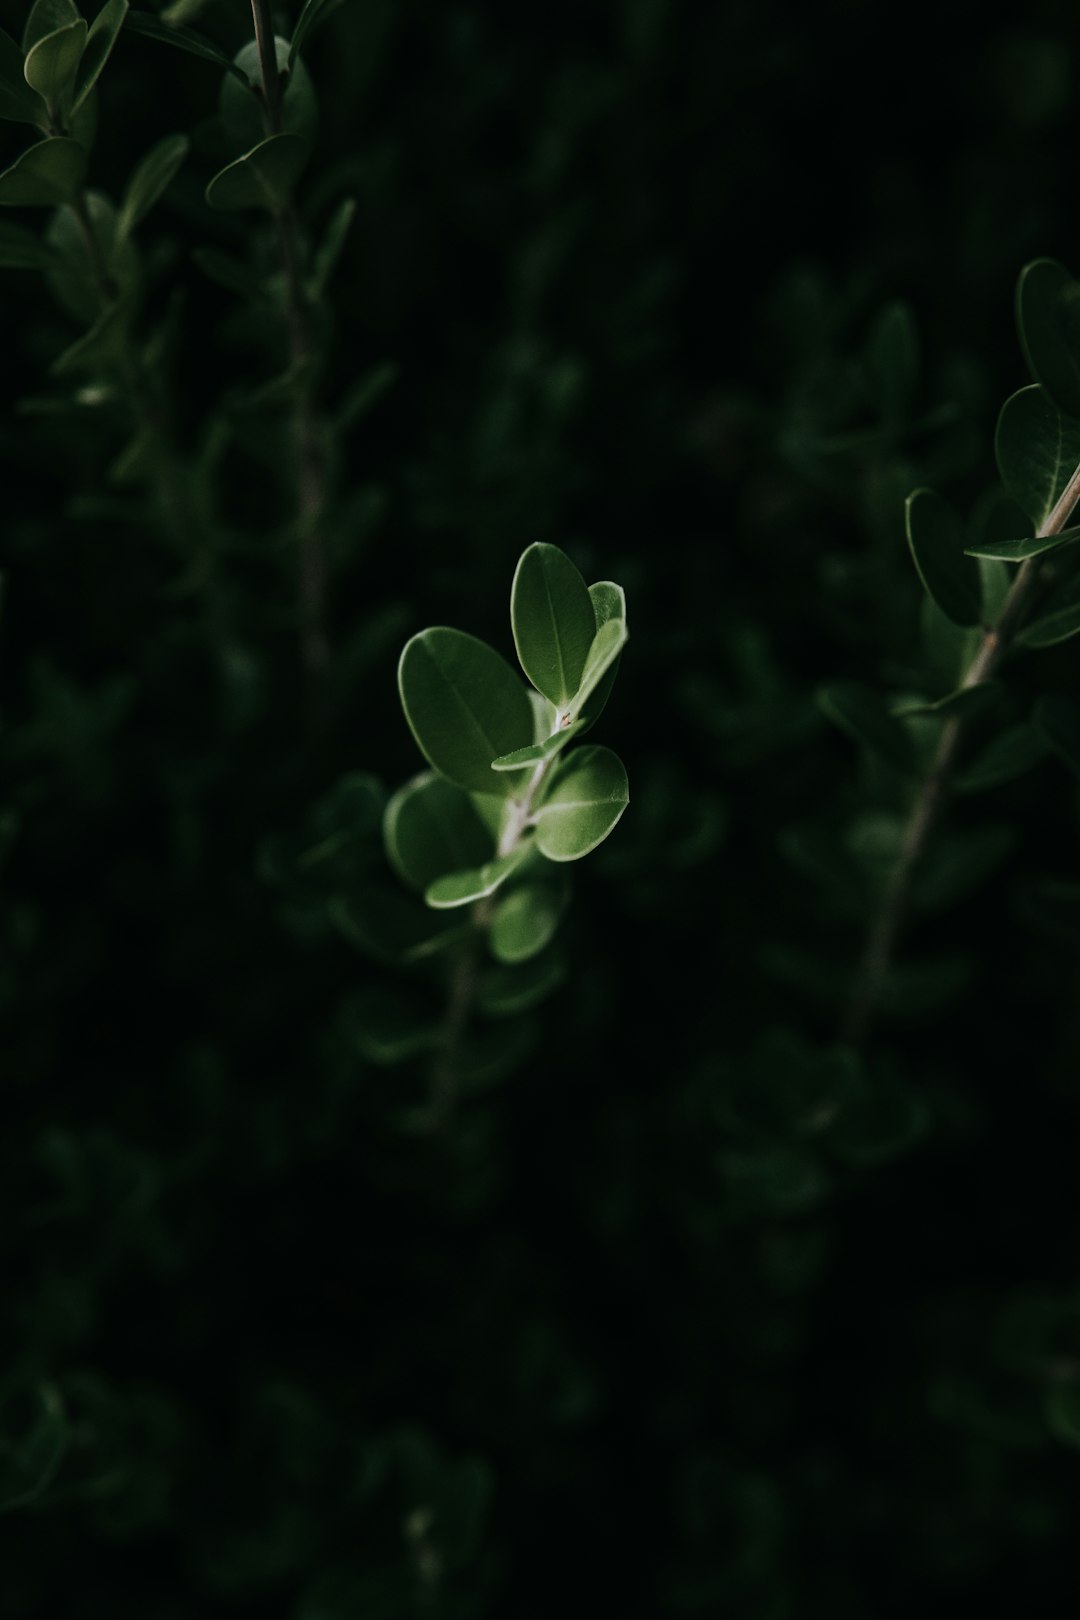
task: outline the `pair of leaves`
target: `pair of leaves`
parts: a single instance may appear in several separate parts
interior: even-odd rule
[[[626,639],[624,595],[619,587],[607,581],[587,588],[581,574],[566,554],[553,545],[538,543],[528,547],[519,560],[511,590],[511,623],[520,665],[537,691],[555,707],[560,719],[596,718],[602,709],[614,678],[613,667]]]

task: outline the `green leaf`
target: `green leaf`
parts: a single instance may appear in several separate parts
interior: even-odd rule
[[[1056,645],[1080,633],[1080,600],[1036,620],[1020,631],[1016,637],[1017,644],[1034,649],[1040,649]]]
[[[626,603],[623,588],[611,581],[599,581],[589,587],[589,593],[593,606],[597,633],[608,623],[614,620],[626,625]],[[592,681],[586,695],[588,699],[588,713],[583,717],[585,730],[590,729],[602,713],[608,701],[617,676],[620,659],[618,652],[597,680]],[[595,639],[585,666],[591,677],[594,654],[597,645]],[[627,638],[624,632],[622,640],[624,646]],[[579,705],[585,701],[579,696]]]
[[[247,78],[235,65],[231,58],[208,38],[190,28],[170,25],[145,12],[128,11],[125,26],[128,31],[152,40],[170,45],[184,52],[212,62],[236,78],[247,87]]]
[[[431,1050],[439,1040],[439,1024],[425,1003],[418,997],[393,985],[370,986],[361,993],[351,1009],[350,1022],[354,1040],[361,1054],[376,1064],[390,1066],[400,1064]]]
[[[8,34],[0,28],[0,118],[14,122],[20,122],[43,126],[47,118],[47,110],[39,95],[27,85],[24,75],[24,58],[22,50]]]
[[[980,624],[982,616],[981,576],[977,564],[965,555],[966,535],[963,523],[948,502],[929,489],[918,489],[907,498],[905,507],[907,539],[914,563],[926,591],[949,620],[963,628]]]
[[[267,289],[263,282],[242,262],[216,249],[207,247],[198,247],[192,250],[191,259],[210,280],[239,296],[253,302],[259,302],[267,297]]]
[[[289,51],[289,59],[290,66],[313,29],[328,19],[345,0],[304,0],[294,31]]]
[[[1057,534],[1045,536],[1038,535],[1015,540],[999,542],[989,542],[967,548],[966,555],[970,557],[1008,562],[1019,562],[1060,548],[1080,540],[1080,527],[1065,529]]]
[[[50,137],[25,150],[16,161],[0,174],[0,205],[55,207],[71,201],[76,197],[84,179],[87,159],[83,148],[74,140],[63,137]]]
[[[264,209],[279,215],[288,205],[294,185],[307,162],[308,144],[295,134],[283,133],[268,138],[217,173],[206,187],[206,200],[209,206],[222,210]]]
[[[566,974],[565,963],[555,951],[532,957],[527,963],[513,966],[509,964],[489,969],[479,980],[476,998],[478,1009],[491,1018],[516,1017],[548,998],[564,981]]]
[[[526,882],[515,888],[499,902],[493,913],[489,935],[489,945],[493,955],[506,964],[516,964],[534,957],[546,947],[556,932],[566,904],[566,893],[552,883]]]
[[[220,117],[229,140],[242,151],[257,146],[266,136],[261,60],[257,44],[252,39],[240,49],[235,58],[238,76],[229,76],[222,82],[219,100]],[[297,135],[309,144],[313,144],[317,129],[318,115],[315,91],[306,67],[299,61],[290,72],[288,65],[288,44],[277,36],[275,42],[280,92],[281,132]]]
[[[629,638],[625,619],[609,619],[598,628],[589,648],[579,690],[574,696],[570,712],[589,722],[595,719],[605,704],[614,678],[616,664]]]
[[[991,679],[969,687],[962,687],[937,700],[929,701],[908,701],[895,706],[891,711],[896,717],[917,716],[945,719],[959,717],[969,718],[977,713],[985,713],[1000,701],[1005,689],[1000,681]]]
[[[401,881],[422,895],[433,881],[446,874],[481,865],[492,854],[492,838],[466,792],[432,772],[425,772],[409,781],[393,795],[387,805],[383,822],[383,837],[388,860]]]
[[[985,746],[955,779],[955,789],[962,793],[974,793],[988,790],[1013,780],[1037,765],[1046,757],[1047,747],[1043,738],[1031,724],[1023,723],[1007,729]]]
[[[118,301],[108,307],[98,318],[92,327],[64,351],[53,363],[50,369],[54,375],[62,376],[78,371],[92,371],[120,366],[124,362],[128,337],[128,325],[131,313],[130,302]]]
[[[26,56],[37,43],[48,35],[64,28],[75,22],[82,20],[74,0],[35,0],[28,14],[22,37],[22,51]]]
[[[582,576],[570,559],[558,547],[537,541],[520,555],[511,590],[511,616],[514,639],[520,664],[535,688],[561,711],[578,692],[589,653],[596,633],[596,621],[592,602]]]
[[[912,310],[905,302],[897,301],[886,306],[873,323],[863,353],[863,366],[872,398],[888,422],[902,420],[911,407],[919,377],[920,363],[919,333]]]
[[[1034,723],[1040,735],[1047,744],[1076,774],[1080,776],[1080,705],[1073,699],[1059,695],[1047,695],[1039,700],[1034,710]]]
[[[66,113],[71,106],[74,93],[76,75],[87,39],[87,25],[84,19],[79,18],[66,26],[41,38],[29,52],[24,63],[24,76],[28,85],[42,97],[49,107]]]
[[[321,243],[314,256],[309,283],[311,300],[317,303],[323,296],[343,251],[347,237],[357,211],[356,198],[346,198],[337,208],[329,221]]]
[[[491,772],[491,761],[527,743],[532,735],[532,711],[526,688],[502,656],[480,639],[448,627],[432,627],[412,637],[402,652],[398,673],[399,690],[406,718],[421,752],[438,772],[467,790],[487,794],[513,791],[514,777]]]
[[[435,914],[397,887],[366,884],[348,898],[337,896],[330,900],[327,909],[330,920],[346,940],[374,961],[389,966],[422,961],[466,940],[474,932],[471,918]]]
[[[843,730],[859,745],[903,773],[911,773],[915,764],[914,751],[910,734],[889,712],[878,693],[860,683],[850,681],[833,684],[818,691],[816,695],[819,709],[835,724]]]
[[[188,138],[183,135],[170,135],[161,139],[148,151],[133,171],[124,193],[118,217],[117,234],[122,239],[129,237],[165,192],[183,163],[189,148]]]
[[[549,861],[562,862],[579,859],[589,853],[605,840],[623,815],[629,799],[626,770],[615,752],[601,746],[585,745],[575,751],[554,774],[535,815],[537,848]]]
[[[1016,315],[1021,344],[1030,372],[1060,410],[1071,416],[1080,417],[1080,347],[1077,324],[1080,289],[1068,271],[1057,261],[1043,258],[1030,263],[1021,271],[1016,292]]]
[[[77,76],[75,91],[74,110],[79,108],[95,85],[113,49],[128,11],[128,0],[107,0],[91,26]]]
[[[85,327],[93,326],[101,312],[101,290],[80,223],[71,209],[57,209],[49,223],[45,239],[51,255],[47,276],[51,291],[63,308]],[[120,297],[138,297],[141,277],[139,253],[133,241],[120,241],[117,230],[118,218],[114,205],[98,192],[88,192],[85,197],[86,209],[102,261]]]
[[[498,771],[508,771],[536,765],[555,756],[582,730],[585,722],[579,720],[561,728],[540,742],[513,751],[494,760],[491,769]]]
[[[1008,494],[1030,518],[1036,530],[1042,530],[1080,462],[1080,422],[1062,414],[1046,391],[1035,384],[1018,391],[1005,401],[996,426],[995,450],[999,472]]]
[[[530,852],[529,843],[523,842],[510,853],[487,862],[474,869],[447,874],[438,878],[428,886],[424,896],[426,903],[436,909],[447,909],[466,905],[491,895],[515,872]]]
[[[15,269],[43,269],[50,261],[51,256],[45,243],[31,231],[19,225],[0,222],[0,268]]]

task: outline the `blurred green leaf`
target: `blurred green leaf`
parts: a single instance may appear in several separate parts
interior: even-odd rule
[[[563,862],[582,858],[607,838],[625,811],[629,798],[626,770],[617,755],[606,747],[586,745],[577,749],[555,772],[535,814],[537,847],[550,861]]]
[[[1080,289],[1065,267],[1053,259],[1043,258],[1027,264],[1020,273],[1016,295],[1016,317],[1021,344],[1031,373],[1060,411],[1080,418],[1080,333],[1077,326]]]
[[[1033,725],[1025,723],[1010,727],[989,742],[955,778],[956,791],[963,793],[974,793],[988,790],[1013,780],[1043,761],[1047,753],[1047,744]]]
[[[357,199],[349,197],[341,202],[329,221],[320,244],[314,255],[309,281],[310,297],[316,303],[325,295],[328,285],[341,256],[351,227],[357,211]]]
[[[217,173],[206,186],[206,201],[209,206],[225,211],[257,208],[279,215],[288,206],[294,186],[307,161],[309,147],[300,137],[289,132],[269,137]]]
[[[985,714],[997,706],[1005,695],[1006,688],[1000,680],[990,679],[968,687],[961,687],[939,699],[922,701],[908,700],[894,706],[890,713],[898,717],[921,716],[943,719],[962,717],[967,720],[978,714]]]
[[[1062,1443],[1080,1449],[1080,1382],[1073,1378],[1053,1382],[1046,1391],[1044,1398],[1044,1408],[1047,1424],[1054,1437]]]
[[[26,19],[22,37],[22,51],[27,55],[37,43],[47,36],[81,20],[79,11],[73,0],[34,0]]]
[[[524,684],[498,652],[477,638],[450,628],[434,627],[414,635],[402,651],[398,673],[399,690],[405,714],[418,746],[435,770],[465,789],[485,794],[513,792],[514,773],[494,773],[490,761],[527,744],[532,735],[532,711]]]
[[[82,184],[86,167],[86,154],[76,141],[63,137],[51,137],[25,150],[16,161],[0,174],[0,205],[54,207],[74,200]]]
[[[521,666],[538,691],[562,712],[577,693],[596,631],[594,609],[581,574],[565,553],[553,545],[537,542],[527,548],[520,557],[513,580],[511,595],[511,617],[515,644]]]
[[[47,110],[39,95],[28,86],[24,74],[24,58],[22,50],[8,34],[0,28],[0,118],[10,121],[44,126],[47,116]]]
[[[460,871],[440,876],[428,886],[424,897],[427,904],[436,909],[448,909],[466,905],[493,894],[518,868],[530,852],[528,843],[523,842],[510,853],[486,862],[475,869]]]
[[[1027,625],[1018,633],[1016,640],[1019,645],[1036,649],[1041,649],[1056,645],[1071,638],[1080,632],[1080,600],[1059,610],[1049,613]]]
[[[130,177],[122,199],[117,222],[117,235],[122,240],[133,232],[165,192],[183,163],[189,148],[188,138],[183,135],[171,135],[160,139],[142,158]]]
[[[863,366],[870,394],[885,419],[890,422],[902,421],[913,404],[920,368],[920,350],[918,329],[910,306],[900,300],[884,307],[873,323],[863,353]]]
[[[930,489],[918,489],[907,498],[905,509],[908,544],[916,567],[925,589],[948,619],[959,626],[974,626],[981,622],[983,609],[980,571],[976,563],[965,556],[966,534],[961,520],[948,503]]]
[[[1044,389],[1036,385],[1022,389],[1005,400],[998,419],[994,444],[999,471],[1008,494],[1030,518],[1038,532],[1045,525],[1080,462],[1080,422],[1062,413]]]
[[[240,49],[235,58],[237,73],[226,77],[221,84],[219,103],[220,116],[227,136],[236,148],[246,151],[261,143],[267,134],[262,88],[261,59],[256,41],[251,40]],[[288,43],[278,36],[275,41],[280,83],[281,132],[297,136],[310,148],[316,136],[318,118],[315,91],[306,68],[301,61],[288,70]]]
[[[488,939],[492,954],[500,961],[511,965],[523,962],[543,951],[553,938],[565,909],[566,897],[555,884],[529,881],[517,886],[499,902],[493,912]]]
[[[127,353],[128,333],[131,310],[127,303],[118,301],[108,307],[89,330],[65,350],[52,364],[51,370],[54,375],[62,376],[79,370],[92,371],[123,366]]]
[[[312,31],[326,21],[346,0],[304,0],[294,31],[288,55],[289,64],[292,64]]]
[[[563,960],[551,950],[520,962],[487,969],[480,979],[477,991],[477,1005],[480,1011],[492,1018],[516,1017],[547,999],[565,981],[566,971]]]
[[[914,751],[910,735],[890,713],[879,694],[861,683],[847,681],[832,684],[817,691],[818,705],[827,718],[843,730],[860,746],[906,775],[913,771],[915,762]]]
[[[356,1045],[362,1054],[375,1064],[391,1066],[406,1062],[433,1049],[438,1042],[440,1030],[437,1018],[421,997],[398,986],[383,984],[368,987],[359,994],[350,1011],[350,1026]]]
[[[214,63],[247,86],[246,76],[236,67],[232,59],[212,41],[196,31],[185,26],[173,26],[146,12],[129,11],[124,22],[127,30],[160,43],[164,43],[184,52]]]

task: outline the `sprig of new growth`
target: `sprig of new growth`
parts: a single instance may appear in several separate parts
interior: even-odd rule
[[[1000,414],[994,447],[1004,492],[1031,524],[1031,534],[971,544],[963,522],[946,502],[929,490],[917,490],[907,499],[907,533],[913,560],[930,600],[946,619],[975,638],[958,686],[942,700],[892,715],[879,710],[872,695],[852,686],[828,688],[821,695],[823,709],[837,723],[905,770],[914,760],[911,738],[903,726],[903,712],[932,716],[941,725],[930,763],[917,788],[878,913],[870,929],[843,1022],[843,1038],[854,1046],[864,1042],[879,1007],[908,913],[918,871],[951,786],[963,785],[962,758],[974,725],[994,699],[997,673],[1013,649],[1047,647],[1080,633],[1080,598],[1075,559],[1062,556],[1080,535],[1069,523],[1080,498],[1080,347],[1070,321],[1080,288],[1059,264],[1043,259],[1025,267],[1018,285],[1017,312],[1022,347],[1036,382],[1008,398]],[[1012,749],[1021,768],[1050,747],[1080,765],[1080,728],[1067,700],[1043,699],[1036,708],[1034,728],[1018,728],[998,740],[1005,780],[1012,769],[1004,754]]]
[[[475,1070],[490,1077],[524,1055],[520,1026],[503,1022],[507,1035],[468,1045],[473,1014],[506,1022],[531,1009],[558,986],[563,969],[553,941],[568,900],[565,866],[587,855],[607,838],[629,803],[626,770],[611,749],[590,743],[571,749],[603,712],[628,635],[622,587],[606,581],[588,587],[573,562],[557,547],[535,543],[521,555],[510,596],[513,637],[529,687],[494,648],[463,630],[433,627],[412,636],[399,659],[399,690],[408,724],[430,767],[391,796],[383,820],[384,847],[391,867],[416,900],[371,901],[338,921],[375,955],[431,971],[444,985],[444,1011],[433,1016],[422,1002],[389,1014],[386,996],[371,1000],[362,1013],[356,1038],[369,1056],[393,1062],[425,1052],[431,1057],[430,1125],[445,1121],[463,1077]]]

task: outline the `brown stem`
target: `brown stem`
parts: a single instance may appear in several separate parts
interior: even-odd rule
[[[965,721],[961,715],[945,720],[934,757],[915,799],[901,842],[899,855],[876,919],[868,936],[841,1028],[841,1039],[855,1047],[865,1043],[878,1008],[884,986],[907,915],[916,871],[938,819],[946,791],[965,733]],[[988,680],[999,667],[1024,619],[1040,581],[1040,560],[1032,557],[1020,565],[995,624],[987,629],[961,683],[965,690]],[[1063,531],[1080,497],[1080,469],[1079,465],[1037,535],[1042,539]]]

